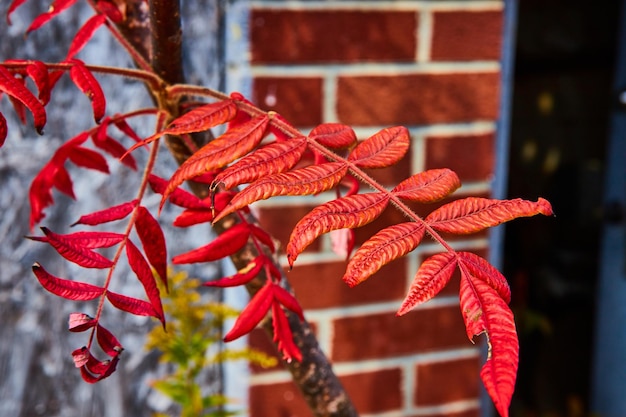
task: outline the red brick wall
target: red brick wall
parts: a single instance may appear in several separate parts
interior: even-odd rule
[[[254,101],[269,110],[275,110],[306,132],[319,123],[336,121],[352,125],[362,139],[388,125],[402,124],[409,127],[413,140],[411,154],[396,167],[380,171],[375,176],[386,185],[394,185],[412,173],[431,168],[450,167],[462,177],[464,194],[488,196],[494,165],[495,122],[499,108],[499,64],[502,30],[502,3],[498,1],[376,1],[364,2],[281,1],[253,1],[250,12],[250,51]],[[438,248],[427,241],[414,253],[383,268],[376,275],[355,289],[349,289],[340,279],[346,263],[331,251],[328,237],[321,238],[306,250],[289,276],[309,320],[314,324],[321,344],[362,415],[475,417],[479,415],[479,349],[467,340],[458,305],[458,278],[440,296],[401,319],[394,316],[421,259]],[[285,370],[253,370],[249,410],[252,417],[311,415]],[[315,204],[328,199],[328,195],[311,198],[279,198],[259,205],[261,221],[285,244],[293,224]],[[485,233],[454,240],[456,247],[485,254],[489,251]],[[360,243],[385,224],[404,220],[392,209],[379,220],[356,232]],[[267,349],[265,338],[253,334],[250,344]]]

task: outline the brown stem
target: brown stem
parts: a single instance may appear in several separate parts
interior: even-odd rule
[[[288,318],[295,342],[303,356],[302,362],[293,361],[286,365],[291,372],[295,383],[299,387],[314,415],[320,417],[356,417],[357,413],[352,403],[332,369],[331,363],[321,350],[310,325],[293,314],[289,314]],[[151,63],[156,73],[170,85],[184,82],[181,55],[182,38],[179,1],[165,0],[149,0],[151,25],[152,51]],[[178,162],[182,163],[194,152],[181,138],[168,138],[168,145]],[[235,266],[239,269],[244,267],[258,255],[251,243],[247,248],[232,257]],[[173,117],[177,115],[179,102],[159,97],[160,105],[166,104]],[[237,222],[227,218],[215,229],[219,234]],[[257,282],[247,286],[248,292],[253,296],[261,286]],[[194,187],[194,193],[201,195],[207,193],[205,189]],[[264,326],[271,338],[272,325],[268,323]],[[250,217],[248,221],[256,223],[256,219]],[[202,143],[196,142],[194,146],[199,147]],[[130,3],[136,0],[125,0]],[[129,42],[136,42],[134,38]]]

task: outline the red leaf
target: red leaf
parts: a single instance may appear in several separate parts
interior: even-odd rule
[[[34,82],[37,87],[39,93],[38,96],[41,103],[45,105],[49,102],[50,97],[51,87],[47,67],[43,62],[39,61],[30,61],[26,68],[26,72],[28,75]]]
[[[106,296],[113,306],[121,310],[133,314],[141,316],[149,316],[158,318],[159,320],[161,319],[151,303],[145,301],[109,291],[107,291]]]
[[[327,123],[316,126],[309,134],[308,138],[326,147],[335,149],[346,148],[355,143],[357,139],[355,133],[351,127],[337,123]]]
[[[46,216],[42,211],[53,202],[52,191],[53,181],[57,171],[58,171],[58,167],[50,163],[41,168],[42,169],[32,181],[29,191],[29,199],[31,208],[30,217],[30,230],[38,223]]]
[[[137,167],[136,162],[133,156],[127,153],[127,149],[121,144],[107,134],[107,130],[110,123],[110,118],[105,118],[100,125],[95,133],[91,135],[94,145],[108,153],[115,158],[119,159],[123,164],[136,171]]]
[[[402,159],[408,150],[410,143],[410,136],[406,127],[393,127],[384,129],[362,142],[349,154],[348,159],[361,168],[380,168],[387,167],[397,162]]]
[[[8,129],[6,120],[4,116],[0,112],[0,146],[1,148],[4,144],[8,133]]]
[[[95,122],[98,123],[104,116],[106,105],[106,99],[98,81],[81,60],[73,59],[69,61],[74,64],[70,70],[70,77],[74,83],[91,101]]]
[[[28,0],[13,0],[9,7],[7,12],[6,19],[8,24],[11,25],[12,23],[10,19],[11,14],[21,5],[27,1]]]
[[[97,152],[87,148],[79,146],[77,146],[70,149],[68,153],[68,159],[78,166],[99,171],[108,174],[110,171],[105,158]]]
[[[274,285],[274,296],[275,300],[288,309],[293,312],[302,320],[304,320],[304,316],[302,308],[297,300],[293,295],[283,288],[278,285]]]
[[[42,286],[48,291],[56,295],[70,300],[83,301],[92,300],[102,295],[104,291],[104,288],[81,282],[64,279],[56,277],[48,273],[39,263],[35,263],[31,268]]]
[[[165,318],[161,301],[160,293],[156,284],[155,278],[149,265],[140,251],[129,239],[126,243],[126,249],[129,265],[144,287],[148,299],[152,305],[157,318],[165,325]]]
[[[123,133],[136,142],[141,142],[142,140],[127,122],[125,119],[116,117],[113,122],[116,128],[117,128]]]
[[[347,172],[347,166],[342,162],[333,162],[320,165],[313,165],[292,171],[266,176],[251,184],[235,195],[228,206],[215,218],[214,223],[228,215],[254,202],[276,196],[287,195],[313,195],[333,188],[338,185]]]
[[[461,266],[467,268],[467,271],[473,276],[480,279],[486,283],[497,292],[502,299],[508,304],[511,300],[511,291],[508,283],[505,277],[493,266],[485,259],[473,253],[467,252],[457,252],[458,260]]]
[[[58,168],[52,177],[52,185],[58,189],[61,192],[67,195],[73,199],[76,199],[75,195],[73,191],[73,184],[71,178],[67,169],[63,166],[59,166]]]
[[[427,301],[436,295],[447,285],[453,274],[457,264],[456,253],[452,252],[444,252],[432,256],[427,259],[421,264],[406,296],[397,314],[399,316],[406,314],[417,305]]]
[[[202,262],[208,262],[217,260],[235,253],[239,250],[244,247],[247,242],[251,232],[247,223],[240,223],[228,229],[207,245],[203,246],[180,255],[175,256],[171,261],[175,264],[184,264]]]
[[[97,320],[84,313],[70,313],[68,323],[69,331],[74,332],[82,332],[89,329],[93,327],[97,324]]]
[[[27,33],[38,29],[48,22],[54,17],[73,5],[77,0],[55,0],[49,8],[48,12],[43,13],[37,16],[31,24],[27,30]]]
[[[510,200],[500,200],[472,197],[467,198],[453,201],[432,212],[425,220],[432,228],[438,231],[460,234],[467,234],[479,231],[519,217],[533,216],[537,214],[553,215],[550,203],[541,197],[535,202],[520,199]]]
[[[98,253],[91,251],[89,247],[85,245],[83,240],[73,238],[73,235],[63,235],[57,234],[42,226],[42,230],[46,236],[50,245],[63,257],[70,261],[86,268],[98,268],[100,269],[112,267],[113,262]],[[82,232],[86,234],[91,232]],[[97,234],[99,232],[92,232]]]
[[[66,60],[72,59],[88,42],[93,36],[96,30],[105,23],[107,17],[103,14],[96,14],[86,21],[76,34],[69,48]]]
[[[252,331],[265,316],[271,306],[274,299],[273,295],[274,285],[271,280],[267,280],[265,285],[255,294],[247,306],[243,310],[236,320],[232,329],[228,332],[224,338],[224,342],[229,342],[238,338]]]
[[[206,223],[211,223],[214,218],[213,212],[209,209],[187,209],[174,219],[173,225],[177,227],[188,227],[199,224]]]
[[[292,232],[286,250],[287,258],[291,267],[301,252],[320,235],[336,229],[360,227],[376,219],[388,205],[389,197],[382,193],[367,193],[354,195],[331,201],[315,208],[297,223]]]
[[[43,242],[50,242],[50,235],[52,235],[54,239],[66,241],[68,245],[81,246],[88,249],[101,248],[105,248],[113,246],[124,240],[125,235],[119,233],[109,232],[100,232],[84,231],[63,235],[53,233],[43,226],[42,229],[47,236],[45,237],[27,237],[30,239]]]
[[[262,115],[247,122],[228,131],[214,141],[210,142],[199,150],[184,162],[173,175],[166,189],[162,199],[161,206],[163,205],[166,198],[183,182],[187,180],[222,167],[246,154],[258,145],[265,133],[269,120],[268,115]]]
[[[33,115],[34,125],[39,134],[43,134],[43,127],[45,126],[47,117],[45,109],[41,102],[25,87],[22,82],[16,79],[7,69],[0,65],[0,92],[4,92],[9,95],[9,97],[17,100],[29,109],[29,110]]]
[[[161,136],[166,134],[175,135],[205,131],[216,126],[226,123],[234,118],[237,111],[237,107],[232,100],[225,100],[219,102],[203,105],[192,110],[172,121],[165,130],[159,134]]]
[[[215,287],[232,287],[246,284],[256,277],[264,266],[267,259],[264,255],[260,255],[250,262],[249,262],[247,266],[238,271],[238,273],[234,275],[216,280],[203,283],[204,286]]]
[[[210,209],[210,203],[208,204],[196,196],[180,188],[177,188],[169,194],[169,201],[178,206],[188,209]],[[154,192],[160,194],[164,194],[168,184],[167,181],[155,175],[149,175],[149,184]]]
[[[269,248],[272,253],[276,252],[275,251],[274,241],[269,233],[263,229],[253,224],[250,224],[249,227],[251,231],[253,236],[260,241]]]
[[[229,189],[241,184],[249,183],[265,176],[282,172],[291,169],[301,158],[307,146],[306,138],[302,136],[279,142],[274,142],[259,149],[238,161],[217,175],[215,179],[215,184],[221,183],[225,189]]]
[[[122,14],[115,1],[116,0],[101,0],[96,3],[95,7],[98,11],[104,14],[115,23],[118,24],[122,23],[125,18],[124,14]],[[126,7],[122,2],[121,7]]]
[[[112,357],[118,356],[123,350],[123,348],[117,338],[108,330],[101,325],[97,325],[96,330],[96,335],[99,345],[106,354]]]
[[[302,355],[300,351],[293,341],[293,336],[286,315],[278,303],[273,301],[272,306],[274,340],[277,344],[278,349],[282,354],[284,359],[289,363],[295,358],[298,362],[302,361]]]
[[[392,191],[396,196],[405,199],[422,203],[430,203],[440,200],[453,192],[462,185],[457,175],[452,171],[448,169],[432,169],[412,176],[398,184]]]
[[[130,214],[138,203],[137,199],[132,201],[128,202],[86,215],[81,216],[79,220],[72,224],[72,226],[80,224],[89,225],[93,226],[123,219]]]
[[[167,252],[165,238],[162,230],[158,222],[145,207],[140,206],[135,224],[135,228],[140,239],[147,258],[150,263],[155,269],[161,280],[166,290],[168,289],[167,276]]]
[[[424,234],[425,229],[423,224],[415,222],[409,222],[393,225],[378,232],[363,244],[357,251],[348,264],[343,279],[351,288],[362,282],[374,274],[382,267],[392,261],[410,252],[416,248],[421,241]]]
[[[481,370],[481,378],[500,415],[504,417],[508,417],[508,411],[515,384],[519,354],[519,347],[513,315],[503,299],[486,283],[469,275],[461,268],[461,283],[460,298],[461,308],[469,339],[484,332],[487,338],[488,354],[486,362]]]

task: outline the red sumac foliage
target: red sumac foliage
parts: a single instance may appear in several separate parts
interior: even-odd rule
[[[415,250],[426,235],[440,244],[440,250],[422,263],[397,314],[402,315],[441,292],[457,268],[461,272],[460,307],[469,339],[484,333],[489,351],[480,375],[500,414],[507,417],[518,365],[518,341],[510,303],[510,290],[505,278],[486,260],[474,254],[454,250],[441,235],[473,233],[519,217],[553,214],[548,201],[502,200],[471,197],[452,200],[421,218],[408,204],[432,203],[447,198],[461,186],[458,176],[450,169],[435,169],[411,175],[390,190],[381,186],[365,170],[388,167],[403,159],[410,145],[410,132],[404,127],[388,127],[361,141],[350,127],[336,123],[321,124],[305,136],[277,114],[260,110],[238,93],[228,95],[205,88],[183,85],[167,85],[129,45],[123,43],[142,70],[90,66],[74,58],[99,27],[120,21],[123,14],[116,1],[104,0],[93,2],[94,14],[77,33],[64,62],[52,64],[35,61],[7,61],[0,64],[0,92],[8,97],[20,120],[25,123],[26,109],[32,114],[35,129],[41,133],[47,119],[46,106],[57,79],[65,73],[90,100],[95,122],[101,124],[78,134],[57,148],[30,185],[31,228],[43,220],[45,209],[53,203],[53,187],[75,199],[72,181],[66,163],[109,174],[107,157],[119,158],[129,169],[140,171],[142,180],[134,199],[81,216],[72,226],[102,227],[116,221],[125,224],[123,233],[99,230],[61,234],[42,227],[43,235],[29,238],[50,245],[69,262],[103,272],[101,284],[54,276],[35,263],[33,273],[45,289],[58,296],[75,301],[98,300],[94,317],[77,311],[69,316],[70,332],[92,331],[86,346],[71,353],[86,382],[97,382],[113,373],[123,349],[116,337],[101,325],[105,301],[130,314],[153,317],[166,323],[155,275],[166,284],[167,242],[158,220],[142,203],[148,188],[161,195],[160,209],[168,201],[184,210],[173,224],[180,227],[223,221],[224,230],[214,241],[170,259],[176,264],[211,262],[246,249],[256,253],[251,261],[232,276],[205,283],[212,288],[249,284],[258,279],[257,291],[224,339],[231,341],[251,331],[267,317],[271,317],[275,342],[286,361],[302,360],[302,354],[294,342],[287,314],[303,320],[303,312],[293,295],[283,288],[282,274],[276,263],[277,250],[271,237],[246,215],[248,204],[277,196],[312,195],[335,189],[337,198],[316,207],[296,224],[285,250],[290,267],[304,249],[322,234],[343,229],[349,238],[355,229],[376,220],[385,210],[399,210],[407,220],[380,230],[359,247],[349,259],[343,279],[351,288],[368,279],[383,266]],[[94,73],[127,77],[146,84],[158,102],[154,107],[118,115],[107,115],[105,95]],[[161,136],[172,135],[184,137],[224,125],[225,132],[198,149],[166,180],[153,174]],[[145,291],[145,297],[137,298],[110,291],[117,264],[126,261]],[[28,30],[36,30],[77,0],[55,0],[49,10],[35,18]],[[144,139],[137,136],[128,121],[156,116],[155,133]],[[208,182],[209,195],[201,198],[179,187],[186,181]],[[130,152],[146,147],[150,154],[141,170]],[[90,353],[94,340],[110,359],[98,360]],[[7,137],[7,121],[0,113],[0,147]],[[13,0],[9,7],[8,16],[26,0]],[[36,96],[24,81],[29,76],[38,90]],[[108,126],[114,126],[121,137],[111,138]],[[359,194],[359,182],[373,190]],[[112,258],[96,251],[110,247]],[[351,256],[351,238],[347,239],[347,254]],[[245,183],[247,187],[239,192],[236,187]]]

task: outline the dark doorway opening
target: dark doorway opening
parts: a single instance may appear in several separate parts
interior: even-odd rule
[[[605,152],[607,142],[619,12],[619,2],[519,0],[518,25],[512,111],[508,195],[534,200],[545,196],[553,205],[557,218],[537,218],[512,222],[506,229],[504,271],[513,288],[512,306],[515,311],[521,347],[518,382],[511,410],[512,417],[548,416],[553,417],[575,417],[587,415],[593,338],[595,287],[598,277],[598,254],[602,215],[601,207]]]

